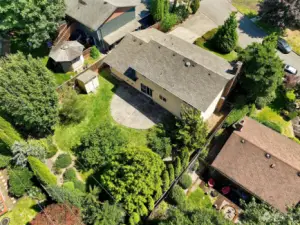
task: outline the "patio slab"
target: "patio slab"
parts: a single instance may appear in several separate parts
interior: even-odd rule
[[[112,99],[110,110],[113,118],[116,122],[122,125],[130,128],[141,129],[148,129],[159,123],[161,123],[165,117],[169,114],[167,111],[157,104],[153,102],[151,98],[148,97],[131,87],[125,84],[121,84],[117,89]]]

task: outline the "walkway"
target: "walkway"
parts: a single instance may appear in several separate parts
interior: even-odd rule
[[[111,114],[114,120],[118,123],[125,126],[130,128],[141,129],[148,129],[161,122],[162,122],[164,117],[169,114],[167,111],[157,104],[152,101],[152,100],[135,89],[125,84],[123,84],[118,87],[114,96],[113,96],[110,109],[111,109]]]
[[[8,177],[7,170],[0,170],[0,194],[1,196],[4,200],[4,202],[9,212],[11,210],[16,202],[16,199],[12,197],[9,196],[8,191]]]

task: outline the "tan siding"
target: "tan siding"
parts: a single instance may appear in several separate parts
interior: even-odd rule
[[[173,114],[178,117],[180,117],[181,107],[184,102],[166,90],[165,90],[140,74],[137,73],[138,80],[135,82],[121,73],[112,68],[111,67],[111,72],[116,76],[138,90],[141,91],[141,83],[142,83],[147,86],[153,90],[152,97],[153,100],[164,108],[166,109]],[[162,95],[167,101],[165,102],[159,98],[159,95]]]

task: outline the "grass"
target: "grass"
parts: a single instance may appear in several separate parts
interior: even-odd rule
[[[213,53],[218,56],[223,58],[229,62],[236,60],[238,55],[235,51],[233,51],[227,54],[222,54],[214,51],[211,45],[203,38],[198,38],[195,43],[198,46]]]
[[[251,18],[257,16],[258,12],[258,3],[262,0],[233,0],[232,3],[237,9],[239,11],[243,14]]]
[[[66,152],[70,151],[75,146],[80,143],[81,137],[86,134],[91,130],[97,127],[102,123],[109,121],[114,124],[116,123],[111,116],[110,111],[110,104],[114,91],[118,84],[116,80],[109,75],[107,71],[100,73],[99,78],[100,86],[96,94],[86,95],[80,95],[81,101],[83,101],[88,109],[87,117],[79,124],[63,125],[57,125],[55,130],[54,139],[56,143],[61,150]],[[147,131],[143,130],[139,130],[133,129],[118,125],[123,132],[125,136],[129,139],[129,143],[134,146],[146,146],[146,137]]]
[[[60,85],[67,81],[71,79],[72,75],[73,76],[77,74],[74,72],[69,72],[65,73],[53,73],[55,78],[55,81],[57,85]]]
[[[18,200],[18,201],[12,210],[12,211],[9,212],[0,217],[0,221],[1,220],[6,217],[10,218],[10,222],[9,225],[24,225],[29,223],[36,215],[39,211],[39,207],[35,205],[38,203],[34,200],[28,197],[24,197]]]
[[[300,55],[300,31],[299,29],[297,30],[286,29],[285,34],[286,32],[287,37],[285,38],[287,41],[291,46],[296,53]]]
[[[255,113],[254,113],[253,117],[260,121],[268,121],[276,124],[281,127],[282,131],[282,134],[288,137],[293,137],[293,134],[291,130],[291,122],[289,121],[285,121],[278,113],[278,112],[271,108],[267,106],[260,110]]]
[[[197,209],[210,208],[212,207],[212,204],[210,199],[207,194],[206,196],[204,192],[201,188],[198,188],[188,196],[187,205],[193,209]]]

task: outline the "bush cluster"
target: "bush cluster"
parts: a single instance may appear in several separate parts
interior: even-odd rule
[[[169,199],[172,204],[176,205],[181,208],[184,207],[185,204],[187,199],[183,189],[180,186],[176,185],[172,188],[172,189],[169,196]]]
[[[85,184],[77,179],[75,170],[74,168],[70,168],[68,169],[67,169],[63,175],[64,181],[66,183],[71,182],[73,184],[74,188],[80,190],[81,192],[85,192],[86,191],[86,187]]]
[[[172,148],[171,141],[169,137],[167,137],[166,133],[163,127],[159,125],[150,130],[150,131],[147,136],[147,143],[149,148],[161,156],[162,159],[171,155]]]
[[[246,106],[234,108],[226,119],[225,123],[224,121],[224,126],[227,127],[231,126],[232,125],[240,120],[250,112],[251,107],[248,106],[248,105],[244,105]]]
[[[179,180],[179,184],[183,189],[187,189],[192,185],[192,181],[191,177],[187,174],[185,174],[187,173],[183,174],[181,178]]]
[[[54,164],[55,167],[60,169],[68,167],[72,162],[72,158],[71,158],[70,154],[63,154],[59,155]]]
[[[170,14],[166,14],[164,18],[162,20],[160,24],[160,28],[163,32],[167,32],[168,31],[179,22],[177,21],[179,20],[177,15],[176,14],[168,13]]]

